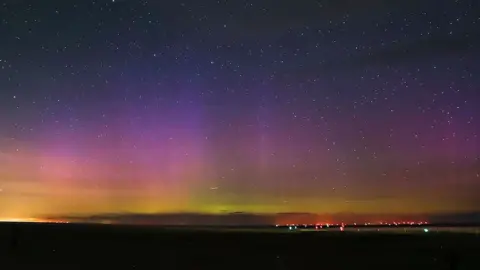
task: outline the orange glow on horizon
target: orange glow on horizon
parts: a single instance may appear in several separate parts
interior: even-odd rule
[[[20,223],[18,222],[24,223],[22,222],[30,223],[28,222],[37,223],[42,222],[42,220],[33,218],[2,218],[1,217],[0,222],[13,222]]]

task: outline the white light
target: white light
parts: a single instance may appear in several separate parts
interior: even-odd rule
[[[426,232],[428,232],[430,231],[426,228],[425,227],[424,232],[428,233]]]

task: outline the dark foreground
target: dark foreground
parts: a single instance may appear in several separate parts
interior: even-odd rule
[[[150,227],[120,227],[100,225],[46,224],[0,224],[0,269],[80,269],[389,269],[480,269],[480,237],[476,234],[434,233],[416,234],[394,234],[331,232],[304,232],[258,231],[250,230],[242,231],[161,229]]]

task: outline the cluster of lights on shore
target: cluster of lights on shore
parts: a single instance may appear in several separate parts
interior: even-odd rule
[[[356,228],[361,227],[392,227],[399,226],[403,227],[408,226],[412,227],[415,226],[424,226],[430,224],[425,221],[398,221],[400,222],[395,221],[395,222],[362,223],[353,223],[349,224],[343,223],[327,223],[305,224],[276,224],[275,227],[280,228],[288,228],[289,230],[306,229],[310,229],[314,228],[315,230],[324,229],[335,228],[339,228],[340,231],[344,231],[346,227],[352,227]],[[428,233],[428,229],[425,228],[424,231]]]
[[[4,219],[0,219],[0,222],[9,223],[69,223],[68,221],[58,220],[41,219],[33,218],[2,218]]]

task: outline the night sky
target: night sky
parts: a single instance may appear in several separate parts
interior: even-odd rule
[[[480,212],[480,113],[480,5],[479,1],[445,0],[402,1],[362,0],[285,1],[263,0],[203,0],[165,1],[155,0],[65,1],[3,0],[0,6],[0,218],[60,217],[76,215],[184,213],[213,214],[240,212],[253,214],[310,213],[324,215],[422,215]]]

